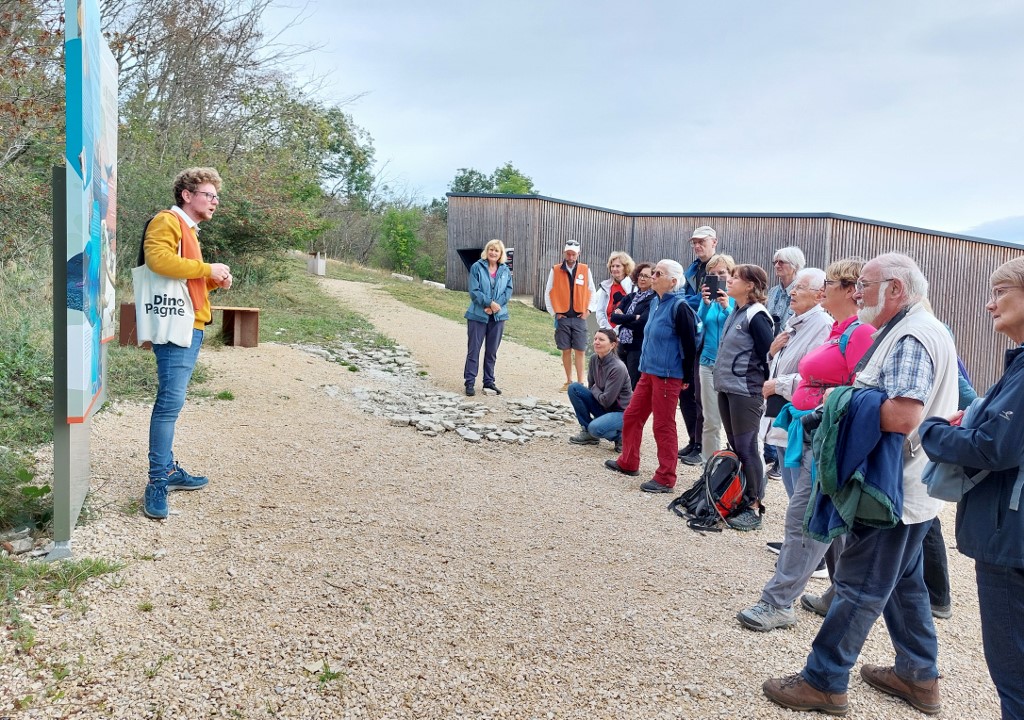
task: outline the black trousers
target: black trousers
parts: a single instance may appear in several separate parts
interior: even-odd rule
[[[701,403],[699,365],[696,358],[691,366],[691,376],[693,380],[688,388],[680,392],[679,404],[690,443],[701,446],[703,430],[703,411]]]

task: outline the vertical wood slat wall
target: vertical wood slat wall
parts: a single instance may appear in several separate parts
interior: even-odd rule
[[[763,266],[772,278],[771,257],[777,248],[795,244],[805,252],[808,266],[824,268],[831,260],[856,255],[868,259],[886,251],[904,252],[916,260],[930,283],[929,296],[936,315],[952,328],[960,354],[981,393],[1002,374],[1003,352],[1011,342],[992,331],[992,323],[984,308],[989,292],[989,274],[1004,261],[1024,255],[1024,249],[981,240],[825,214],[804,215],[672,214],[635,215],[542,197],[450,195],[449,202],[446,284],[450,289],[466,290],[469,276],[456,251],[466,248],[481,248],[490,238],[499,238],[514,250],[515,294],[532,296],[536,307],[544,308],[543,292],[549,268],[561,259],[564,241],[576,238],[581,244],[581,260],[593,268],[595,283],[605,278],[607,257],[613,250],[626,250],[637,262],[672,258],[687,266],[693,257],[688,241],[694,227],[711,224],[719,236],[718,251],[731,254],[739,262],[751,262]]]

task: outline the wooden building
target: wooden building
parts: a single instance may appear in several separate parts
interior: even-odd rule
[[[581,242],[580,259],[594,269],[595,283],[606,277],[605,263],[610,252],[623,249],[639,262],[672,258],[686,266],[694,259],[688,242],[693,229],[704,224],[716,228],[719,249],[740,261],[756,263],[771,272],[771,259],[776,248],[798,245],[806,256],[808,266],[824,268],[835,259],[856,255],[868,259],[883,252],[900,251],[916,259],[930,284],[929,296],[937,316],[953,328],[959,351],[980,393],[1002,374],[1003,350],[1011,345],[1004,337],[994,335],[990,318],[984,309],[989,293],[989,275],[999,264],[1024,254],[1024,248],[1010,243],[920,229],[828,213],[794,214],[686,213],[627,213],[540,196],[466,194],[449,193],[446,287],[458,290],[468,289],[468,263],[477,258],[485,242],[497,237],[514,250],[515,294],[532,296],[535,307],[544,308],[543,292],[549,268],[561,260],[564,243],[571,238]]]

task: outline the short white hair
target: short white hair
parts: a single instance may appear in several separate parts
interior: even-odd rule
[[[773,261],[781,260],[788,263],[794,267],[796,271],[802,270],[806,264],[806,260],[804,254],[800,248],[795,246],[790,246],[779,249],[773,254]]]
[[[911,303],[927,300],[929,284],[916,262],[906,254],[893,252],[879,255],[872,260],[885,269],[885,274],[894,279],[899,279],[903,285],[907,301]]]
[[[684,271],[682,266],[677,261],[669,259],[662,259],[656,264],[663,267],[667,272],[666,274],[677,281],[676,285],[680,287],[684,279]]]
[[[821,290],[824,286],[826,275],[825,271],[818,268],[804,268],[795,274],[794,281],[798,283],[805,281],[810,289],[815,290]]]

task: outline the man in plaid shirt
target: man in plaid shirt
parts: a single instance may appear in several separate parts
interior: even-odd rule
[[[917,429],[926,416],[950,416],[956,411],[958,398],[956,352],[950,333],[924,306],[929,285],[914,261],[904,254],[886,253],[866,263],[856,287],[861,320],[878,328],[873,344],[859,364],[855,387],[881,389],[887,397],[879,411],[880,430],[904,434],[901,520],[892,528],[879,528],[855,522],[833,578],[837,594],[814,641],[803,670],[798,674],[766,681],[762,689],[771,700],[789,709],[843,715],[848,711],[847,694],[849,674],[876,619],[883,614],[896,654],[894,667],[862,666],[862,680],[880,691],[902,699],[921,711],[932,715],[942,710],[938,683],[937,642],[923,571],[922,540],[943,503],[928,496],[920,477],[927,459],[921,447]]]

